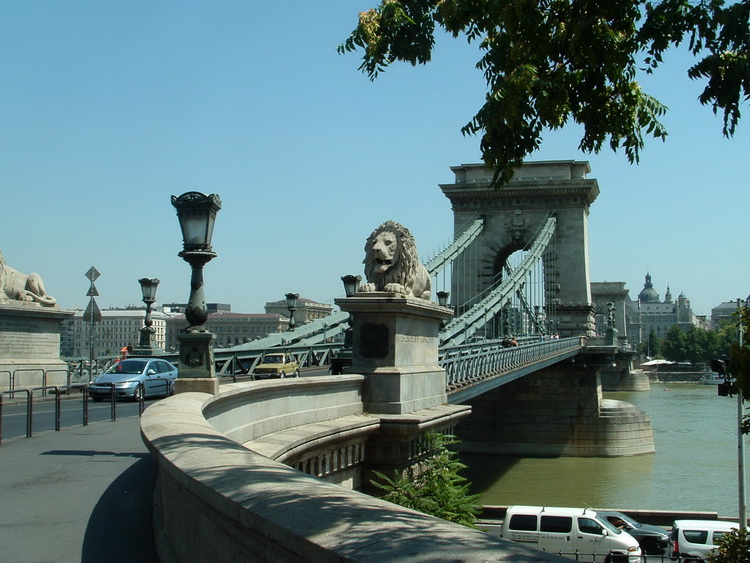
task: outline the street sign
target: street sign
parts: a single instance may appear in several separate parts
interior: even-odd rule
[[[100,274],[96,269],[96,268],[92,266],[86,273],[85,276],[93,283],[100,275]]]
[[[99,296],[98,290],[97,290],[92,281],[90,288],[87,293],[86,296],[92,297]]]
[[[101,312],[98,306],[93,298],[89,301],[89,304],[84,312],[83,318],[85,322],[86,321],[93,323],[101,322],[102,316]]]

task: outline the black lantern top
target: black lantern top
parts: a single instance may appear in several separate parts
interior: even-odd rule
[[[439,291],[437,292],[438,304],[443,307],[447,307],[448,305],[448,300],[450,293],[446,291]]]
[[[297,293],[288,293],[285,295],[287,303],[287,308],[291,310],[292,309],[296,308],[297,302],[298,297],[299,299],[299,294]]]
[[[153,302],[155,299],[156,291],[160,280],[155,278],[143,278],[138,280],[141,286],[142,294],[144,302],[149,301]]]
[[[357,291],[357,287],[362,278],[358,275],[346,275],[341,278],[344,285],[345,293],[346,297],[350,297],[354,295]]]
[[[206,195],[194,191],[185,193],[179,196],[171,196],[172,205],[176,208],[182,232],[184,251],[204,251],[211,252],[211,241],[216,213],[221,207],[221,200],[217,194]]]

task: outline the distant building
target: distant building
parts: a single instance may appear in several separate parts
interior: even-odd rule
[[[722,325],[728,322],[737,323],[736,319],[733,315],[737,312],[738,306],[737,300],[725,301],[712,309],[710,322],[711,326],[714,330],[718,330]],[[743,301],[738,305],[745,305]],[[750,296],[748,296],[748,300],[750,300]]]
[[[669,330],[675,325],[686,332],[693,326],[701,326],[701,319],[694,314],[691,308],[689,299],[682,293],[678,296],[677,301],[673,301],[669,285],[663,302],[660,300],[658,292],[653,288],[650,273],[646,273],[644,287],[638,295],[638,301],[629,301],[628,330],[630,337],[629,341],[634,345],[646,341],[653,330],[658,338],[664,338]]]
[[[79,310],[71,317],[62,322],[61,327],[60,353],[62,358],[90,358],[92,345],[94,357],[118,355],[123,347],[136,346],[140,338],[140,329],[144,326],[145,308],[133,308],[123,309],[106,309],[101,311],[101,321],[93,324],[93,335],[91,330],[92,326],[88,319],[84,319],[83,311]],[[160,348],[164,349],[169,315],[154,310],[152,316],[154,333],[153,342]]]
[[[297,304],[294,316],[296,325],[301,325],[330,315],[333,310],[332,306],[300,297],[297,300]],[[278,314],[289,318],[289,312],[286,300],[266,302],[265,307],[266,314]]]
[[[220,313],[231,313],[231,304],[211,303],[206,303],[206,305],[209,315]],[[164,304],[160,307],[163,312],[168,313],[184,313],[187,307],[187,303],[171,303],[167,304]]]
[[[272,333],[281,332],[288,328],[288,319],[280,315],[270,314],[217,313],[209,316],[205,326],[217,337],[213,345],[217,348],[230,347],[262,338]],[[166,351],[175,351],[179,349],[179,343],[177,339],[178,333],[188,325],[183,314],[171,314],[167,324]]]
[[[275,302],[268,302],[265,306],[266,313],[231,313],[231,306],[226,304],[208,303],[209,316],[205,326],[217,337],[213,345],[217,348],[230,347],[260,339],[270,334],[287,331],[289,324],[289,312],[286,305],[286,300]],[[176,351],[180,347],[176,335],[188,325],[184,316],[185,304],[171,304],[161,306],[163,311],[168,311],[165,351]],[[295,314],[295,321],[298,326],[322,317],[328,316],[334,307],[303,298],[298,298]]]

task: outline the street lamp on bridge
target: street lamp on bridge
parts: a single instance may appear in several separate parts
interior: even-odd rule
[[[161,280],[154,278],[142,278],[138,280],[141,287],[143,301],[146,305],[146,310],[144,322],[144,326],[140,329],[140,335],[139,342],[133,351],[133,355],[142,356],[151,356],[162,351],[159,347],[154,345],[153,338],[156,331],[153,327],[152,310],[152,306],[155,301],[156,291]]]
[[[296,310],[297,301],[299,297],[299,293],[288,293],[284,296],[286,297],[287,307],[290,313],[288,331],[294,331],[296,324],[294,314]]]
[[[213,350],[214,335],[204,326],[208,318],[208,309],[204,297],[203,266],[216,256],[211,247],[211,242],[216,214],[221,208],[221,200],[217,194],[206,195],[194,191],[171,197],[172,204],[176,209],[183,237],[183,249],[179,254],[191,267],[190,298],[184,315],[189,325],[178,334],[180,345],[180,354],[178,366],[178,378],[175,389],[177,392],[186,391],[201,391],[215,394],[218,390],[218,381],[215,377]]]

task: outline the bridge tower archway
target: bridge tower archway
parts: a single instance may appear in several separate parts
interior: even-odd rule
[[[586,178],[590,170],[589,162],[573,161],[542,161],[524,163],[509,183],[497,189],[490,188],[493,171],[480,164],[453,166],[455,181],[450,184],[441,184],[440,188],[451,203],[454,215],[454,232],[457,236],[470,222],[480,216],[485,220],[484,228],[469,250],[462,253],[454,262],[451,283],[451,300],[461,314],[462,308],[490,289],[502,274],[509,258],[514,252],[527,249],[549,216],[553,215],[557,221],[554,248],[544,255],[545,302],[555,309],[555,331],[562,336],[594,335],[595,325],[590,285],[588,239],[588,218],[590,206],[599,194],[597,179]]]

